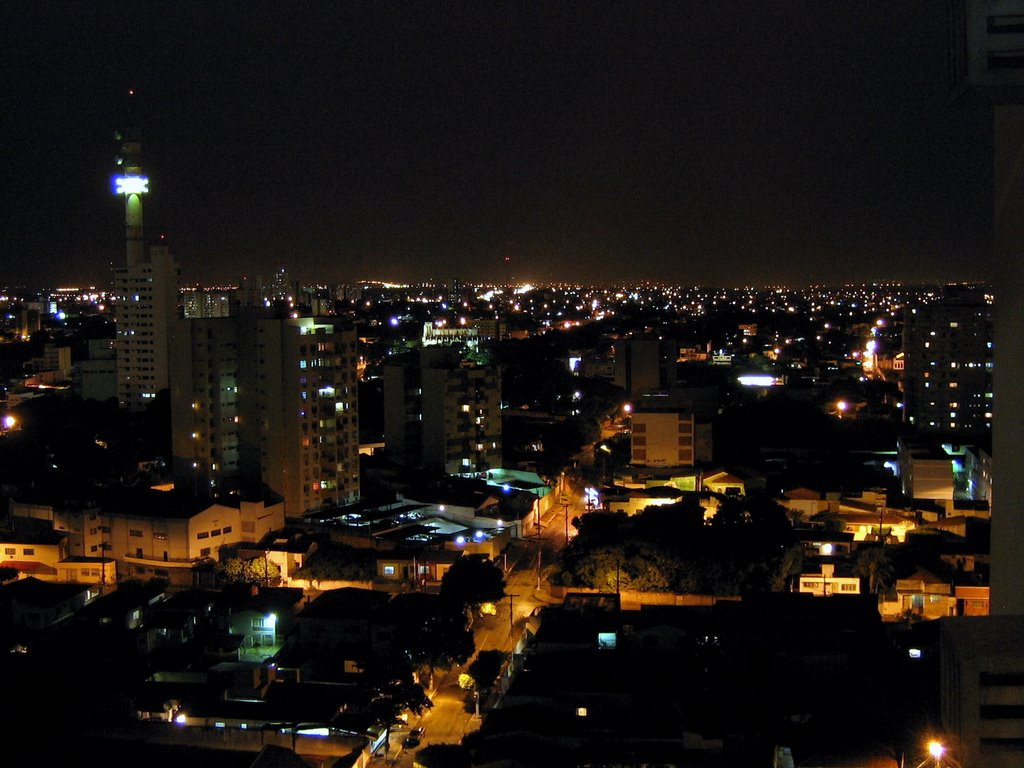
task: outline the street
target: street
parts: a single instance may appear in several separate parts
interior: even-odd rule
[[[506,552],[506,558],[498,561],[499,566],[507,562],[505,598],[498,603],[496,615],[476,617],[473,626],[476,651],[495,649],[510,652],[522,637],[528,619],[537,608],[554,603],[542,575],[544,568],[554,562],[565,543],[566,517],[568,513],[570,537],[574,532],[571,519],[585,511],[581,498],[567,498],[566,505],[556,502],[543,518],[539,535],[512,541]],[[430,744],[459,744],[465,735],[479,728],[481,719],[476,716],[473,693],[459,688],[458,677],[474,659],[470,658],[466,664],[435,675],[434,688],[428,692],[433,702],[433,707],[407,725],[392,731],[386,761],[388,765],[411,767],[415,751]],[[406,749],[402,747],[402,741],[411,729],[420,726],[425,730],[418,747]]]

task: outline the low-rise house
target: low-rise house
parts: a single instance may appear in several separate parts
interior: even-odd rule
[[[145,580],[161,577],[177,588],[194,586],[202,563],[218,561],[221,547],[258,541],[269,532],[285,527],[284,504],[276,497],[257,498],[227,497],[210,500],[175,490],[116,488],[99,493],[92,491],[78,499],[51,499],[28,492],[16,496],[11,503],[11,517],[47,521],[53,530],[67,536],[67,544],[60,557],[112,557],[116,562],[116,571],[126,578]]]
[[[956,600],[956,616],[989,616],[990,598],[990,588],[986,586],[979,586],[957,585],[954,591],[954,596]]]
[[[795,523],[812,518],[814,515],[824,512],[833,512],[838,511],[839,501],[837,494],[824,494],[819,491],[804,487],[799,487],[786,490],[777,502],[787,509],[789,518]]]
[[[629,515],[635,515],[652,506],[664,506],[679,503],[685,492],[670,486],[659,486],[642,489],[627,489],[615,495],[606,494],[604,499],[606,507],[610,512],[623,512]]]
[[[195,616],[188,613],[176,611],[157,611],[145,621],[139,635],[139,647],[143,652],[150,653],[159,649],[167,649],[180,648],[193,640],[197,636],[198,624]]]
[[[0,567],[17,569],[20,579],[30,576],[43,581],[58,581],[58,564],[67,557],[67,536],[54,531],[42,529],[23,529],[21,530],[8,530],[0,532],[0,551],[2,555]]]
[[[43,630],[71,619],[75,612],[100,595],[95,585],[45,582],[30,576],[25,578],[0,586],[0,606],[7,615],[12,626],[29,630]]]
[[[275,531],[263,537],[261,541],[255,544],[243,543],[238,546],[238,556],[244,559],[260,557],[277,566],[280,572],[280,585],[290,587],[295,572],[300,569],[317,549],[319,544],[318,540],[302,531],[286,529],[279,531]]]
[[[822,527],[810,527],[808,528],[794,528],[794,535],[795,539],[802,544],[804,557],[812,558],[819,557],[841,557],[851,554],[854,550],[854,534],[850,532],[841,532]]]
[[[77,556],[70,556],[60,561],[57,565],[57,581],[96,584],[106,587],[117,583],[117,563],[113,558],[102,556],[97,557]]]
[[[421,514],[425,517],[437,515],[463,525],[470,530],[483,528],[498,529],[510,529],[513,538],[521,538],[535,531],[542,514],[555,503],[556,497],[546,485],[542,487],[549,492],[544,494],[533,483],[509,476],[499,484],[479,478],[452,476],[439,483],[407,490],[404,494],[405,503],[418,504],[431,508]]]
[[[219,594],[215,592],[194,589],[173,594],[167,599],[157,604],[149,611],[139,632],[138,641],[140,652],[148,653],[158,649],[179,649],[210,629],[214,606]]]
[[[376,578],[381,584],[408,585],[414,584],[417,588],[435,587],[439,585],[445,573],[452,564],[466,553],[465,548],[441,549],[421,549],[414,551],[393,550],[379,553],[376,564]]]
[[[295,616],[303,599],[303,590],[299,588],[282,587],[272,588],[243,585],[238,588],[229,588],[222,591],[213,607],[213,622],[215,628],[239,639],[239,649],[265,650],[268,656],[279,647],[295,623]]]
[[[839,512],[831,512],[818,514],[810,521],[812,525],[833,526],[840,526],[844,532],[853,534],[853,542],[878,541],[879,524],[887,541],[904,541],[908,532],[913,530],[918,526],[914,516],[886,509],[880,514],[843,502]]]
[[[952,584],[926,569],[919,568],[911,577],[896,580],[894,591],[878,604],[884,619],[895,619],[908,613],[924,619],[935,619],[947,616],[955,616],[957,611],[957,603]]]
[[[354,671],[370,656],[372,637],[371,629],[376,615],[391,598],[386,592],[350,587],[324,591],[301,610],[296,618],[296,632],[294,636],[299,652],[307,655],[328,654],[334,656],[344,663],[346,669]]]
[[[285,746],[303,754],[347,758],[346,765],[365,765],[369,759],[368,736],[353,733],[347,728],[334,728],[334,720],[349,703],[352,691],[351,686],[305,682],[285,682],[274,678],[274,670],[254,669],[235,664],[214,666],[206,672],[187,675],[157,675],[138,685],[133,698],[136,719],[147,722],[147,727],[134,731],[139,739],[197,746],[230,741],[235,748],[255,752],[268,743]]]
[[[822,563],[820,574],[804,574],[799,575],[797,591],[818,596],[859,595],[861,591],[861,578],[853,576],[835,576],[835,563]]]
[[[745,496],[747,490],[745,480],[737,475],[724,470],[718,470],[703,474],[700,479],[700,490],[710,491],[725,496]]]
[[[160,585],[146,585],[140,586],[120,585],[115,589],[100,596],[77,612],[75,618],[77,622],[98,627],[107,627],[131,630],[139,629],[144,623],[147,616],[153,612],[162,600],[166,599],[166,594]]]

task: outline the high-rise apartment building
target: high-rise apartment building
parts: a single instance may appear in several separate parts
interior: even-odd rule
[[[203,289],[195,289],[183,292],[182,300],[183,312],[184,317],[191,319],[226,317],[232,315],[233,291],[215,289],[211,290]]]
[[[627,397],[634,398],[648,391],[669,389],[677,384],[678,341],[653,338],[621,339],[615,343],[615,364],[614,383],[626,390]]]
[[[152,246],[143,262],[115,269],[115,314],[118,400],[121,406],[134,411],[143,410],[159,391],[169,386],[168,340],[172,326],[178,316],[178,267],[166,246]]]
[[[448,474],[480,472],[501,467],[502,452],[500,407],[501,381],[499,370],[493,366],[476,365],[462,360],[459,348],[452,346],[434,346],[420,349],[407,358],[390,362],[384,366],[385,448],[397,462]]]
[[[1019,703],[1024,692],[1024,660],[1020,653],[1024,622],[1024,474],[1021,464],[1024,411],[1021,384],[1024,379],[1024,355],[1020,341],[1024,338],[1024,170],[1020,161],[1024,149],[1024,0],[950,0],[950,71],[955,91],[981,96],[992,116],[993,182],[994,331],[991,517],[990,616],[941,618],[941,712],[954,760],[950,764],[1006,768],[1024,765],[1024,721]]]
[[[359,498],[356,331],[329,319],[277,317],[252,307],[233,317],[177,321],[173,342],[172,411],[173,468],[176,487],[206,496],[267,487],[284,498],[286,514],[293,515],[353,502]]]
[[[1020,341],[1024,336],[1024,186],[1024,170],[1019,160],[1024,149],[1024,0],[950,0],[950,70],[954,95],[969,94],[991,111],[993,159],[993,242],[994,324],[992,460],[991,499],[991,613],[1024,615],[1024,475],[1021,465],[1024,405],[1021,388],[1024,377],[1024,355]]]
[[[119,170],[113,179],[115,193],[123,196],[125,202],[126,262],[115,269],[114,315],[116,326],[117,396],[121,406],[133,411],[143,410],[159,391],[169,386],[168,345],[171,326],[179,314],[178,307],[179,270],[167,246],[162,244],[145,249],[142,198],[149,190],[147,177],[143,175],[141,165],[141,144],[130,129],[122,138],[121,153],[117,159]]]
[[[993,412],[992,368],[993,364],[993,332],[991,296],[978,289],[950,286],[940,301],[906,309],[903,335],[905,415],[907,421],[918,433],[971,435],[987,435],[991,427]]]

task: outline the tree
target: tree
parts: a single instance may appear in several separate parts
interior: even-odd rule
[[[229,557],[219,562],[216,567],[217,576],[222,581],[228,583],[263,584],[277,583],[280,579],[281,573],[279,566],[265,558],[259,557],[247,560],[236,557]]]
[[[704,525],[703,510],[695,499],[660,507],[650,507],[631,518],[622,513],[591,513],[580,518],[576,523],[579,534],[562,552],[557,572],[552,574],[552,583],[568,586],[586,586],[608,591],[629,590],[729,595],[780,588],[778,582],[799,567],[795,553],[786,554],[793,541],[792,529],[783,509],[771,499],[753,496],[723,501],[712,525]]]
[[[432,686],[434,669],[464,663],[475,651],[475,640],[469,625],[469,620],[463,604],[443,596],[416,594],[421,602],[420,607],[410,606],[396,626],[393,641],[394,648],[415,665],[427,665]]]
[[[431,744],[418,751],[414,760],[414,768],[470,768],[472,764],[470,751],[466,746],[459,744]]]
[[[469,666],[468,670],[469,674],[475,682],[477,688],[484,690],[491,688],[497,680],[503,666],[508,658],[508,654],[500,649],[481,650],[475,659]]]
[[[368,581],[373,579],[375,572],[375,555],[373,550],[357,548],[334,542],[323,542],[307,560],[303,566],[296,570],[294,577],[319,583],[321,581]]]
[[[494,685],[508,656],[506,652],[496,649],[480,651],[477,657],[470,665],[467,672],[460,673],[458,680],[460,688],[473,692],[476,715],[479,716],[480,696]]]
[[[789,585],[792,578],[799,575],[802,571],[803,565],[803,544],[795,544],[785,550],[772,580],[772,591],[785,591]]]
[[[411,665],[400,659],[392,658],[388,660],[377,660],[363,669],[362,684],[353,701],[354,705],[359,706],[370,713],[388,729],[386,740],[389,739],[391,727],[398,722],[402,714],[408,711],[418,716],[433,706],[423,687],[413,679]]]
[[[884,547],[868,547],[859,550],[854,570],[856,574],[868,581],[869,592],[877,594],[887,591],[892,585],[895,569],[892,560]]]
[[[479,555],[470,555],[457,559],[445,573],[441,582],[441,595],[471,607],[475,613],[483,602],[497,602],[505,596],[505,581],[501,568],[489,559]]]

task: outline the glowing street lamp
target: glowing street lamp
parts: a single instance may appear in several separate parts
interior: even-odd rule
[[[950,768],[960,768],[960,764],[956,760],[949,756],[947,747],[941,742],[935,739],[928,740],[927,747],[928,756],[915,768],[924,768],[928,765],[932,765],[936,768],[942,768],[947,765]]]

